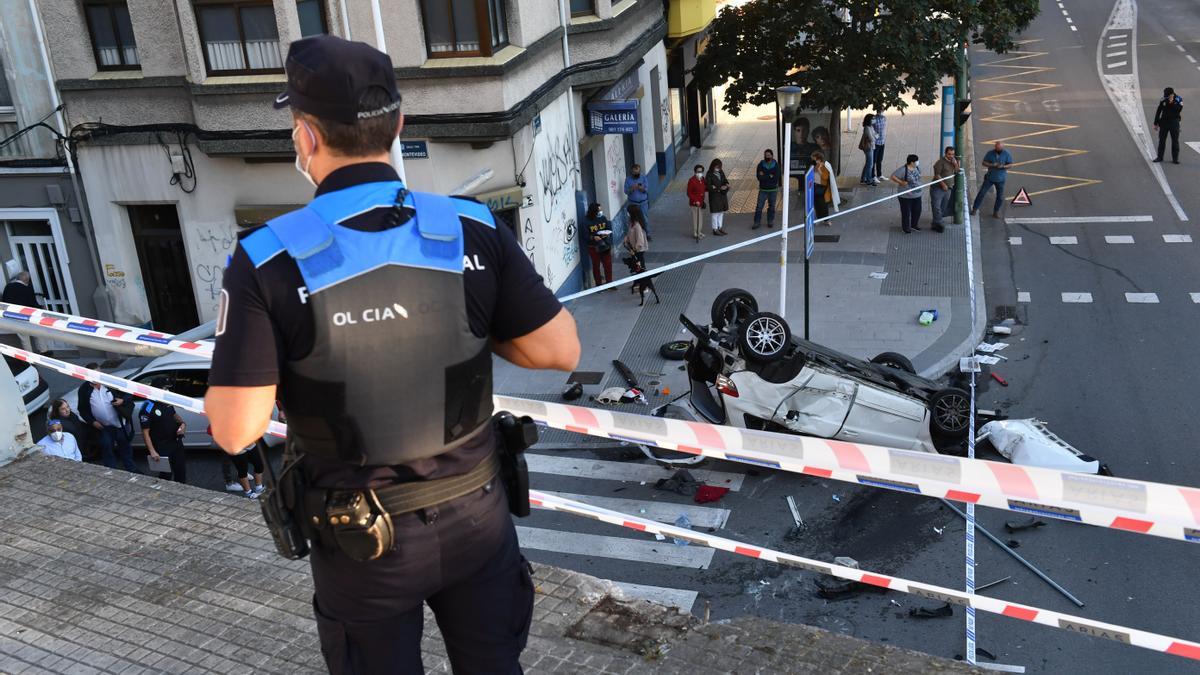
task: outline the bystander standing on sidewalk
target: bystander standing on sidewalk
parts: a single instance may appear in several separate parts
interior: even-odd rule
[[[875,109],[872,125],[876,132],[876,137],[874,153],[874,176],[878,177],[882,176],[882,170],[886,139],[887,120],[883,109]]]
[[[897,185],[898,202],[900,203],[902,231],[907,234],[914,230],[920,230],[919,223],[922,197],[919,190],[900,194],[903,191],[919,187],[921,178],[918,155],[911,154],[906,157],[906,164],[900,167],[890,176],[890,180]]]
[[[831,165],[826,159],[824,153],[820,151],[814,151],[810,157],[814,170],[814,208],[817,219],[828,217],[832,208],[833,213],[838,211],[840,198],[838,192],[836,178]],[[823,225],[830,226],[832,222],[826,221]]]
[[[612,264],[612,233],[611,226],[598,203],[591,203],[586,214],[586,224],[588,231],[587,249],[591,265],[594,286],[599,286],[604,283],[613,281]],[[602,270],[604,279],[600,279]]]
[[[1008,168],[1013,162],[1013,157],[1000,141],[996,141],[992,150],[987,151],[981,165],[988,169],[985,175],[983,183],[979,189],[972,205],[971,216],[976,214],[988,190],[994,186],[996,194],[992,218],[998,218],[1003,205],[1004,191]]]
[[[630,205],[635,205],[641,210],[643,217],[643,224],[646,229],[647,237],[649,237],[649,232],[647,219],[649,214],[649,199],[646,179],[642,174],[641,166],[636,163],[632,165],[630,175],[625,179],[624,190]]]
[[[51,419],[46,422],[47,434],[36,443],[42,448],[43,454],[80,462],[82,457],[78,443],[74,435],[65,431],[61,420]]]
[[[256,499],[266,490],[263,475],[265,466],[257,444],[250,446],[239,454],[230,456],[236,469],[240,486],[244,497],[251,499]],[[251,466],[253,467],[253,486],[250,479]]]
[[[728,192],[730,188],[729,182],[723,171],[723,166],[720,159],[714,158],[710,163],[705,180],[708,193],[708,204],[711,217],[713,234],[722,236],[728,234],[724,231],[723,218],[728,208]]]
[[[1162,162],[1164,155],[1167,136],[1170,135],[1171,141],[1172,162],[1179,165],[1179,138],[1182,108],[1182,98],[1177,95],[1172,87],[1166,87],[1155,113],[1153,125],[1159,135],[1155,162]]]
[[[125,429],[118,409],[125,404],[124,395],[116,396],[103,385],[99,383],[84,382],[78,390],[78,402],[80,417],[98,431],[98,438],[104,465],[110,468],[116,468],[118,456],[126,471],[133,473],[142,473],[133,462],[130,438]],[[90,363],[87,367],[94,370],[98,365]]]
[[[875,173],[874,156],[877,134],[873,125],[874,115],[868,114],[863,117],[862,126],[863,131],[858,147],[864,154],[864,166],[861,177],[860,183],[866,185],[878,185],[879,181]]]
[[[768,149],[764,151],[764,159],[758,163],[756,170],[756,177],[758,181],[758,190],[757,201],[752,229],[759,229],[762,225],[762,215],[764,203],[767,207],[767,227],[773,228],[774,224],[778,194],[780,186],[780,166],[775,160],[772,150]]]
[[[5,303],[21,305],[41,309],[42,306],[32,285],[31,277],[27,271],[19,271],[14,278],[5,285],[0,298]],[[23,333],[17,333],[22,348],[27,351],[42,351],[40,341],[36,344],[32,337]]]
[[[955,147],[947,146],[944,150],[943,156],[933,165],[933,178],[935,182],[931,185],[930,192],[933,230],[937,232],[944,232],[943,218],[951,213],[950,208],[950,201],[953,190],[953,181],[961,166],[955,155]]]
[[[641,267],[645,268],[644,254],[649,248],[648,238],[645,229],[644,217],[640,209],[635,205],[629,205],[627,208],[629,223],[622,245],[631,257],[637,260]]]
[[[686,191],[692,218],[693,237],[697,243],[705,236],[702,232],[702,218],[707,190],[705,182],[705,173],[703,165],[697,164],[694,168],[694,175],[687,180]]]

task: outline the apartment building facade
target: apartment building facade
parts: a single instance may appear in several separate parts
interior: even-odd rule
[[[30,272],[33,287],[46,308],[66,312],[94,312],[93,295],[99,282],[85,221],[86,213],[74,189],[66,149],[59,141],[65,128],[44,45],[35,4],[27,0],[0,0],[0,264],[5,282],[21,270]]]
[[[293,170],[289,115],[269,105],[284,85],[283,63],[290,41],[321,32],[370,43],[391,54],[404,98],[403,165],[411,189],[471,194],[489,205],[502,225],[510,228],[550,288],[561,295],[580,288],[584,280],[580,225],[587,202],[598,201],[610,215],[619,213],[626,198],[621,189],[630,164],[642,164],[655,195],[670,181],[682,149],[676,143],[665,42],[670,5],[660,0],[383,0],[377,4],[340,0],[37,0],[68,121],[79,144],[79,169],[95,225],[97,250],[104,280],[114,297],[114,319],[178,331],[215,316],[224,265],[240,231],[307,202],[312,188]],[[715,0],[679,0],[712,8]]]

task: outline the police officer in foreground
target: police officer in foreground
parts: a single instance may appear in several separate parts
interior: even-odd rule
[[[242,237],[226,271],[206,407],[217,443],[232,455],[263,435],[277,397],[287,411],[289,435],[279,482],[261,500],[279,550],[299,558],[309,543],[321,648],[331,673],[421,672],[420,643],[424,602],[435,612],[455,673],[517,673],[531,618],[533,589],[506,505],[492,420],[491,362],[493,352],[522,367],[572,370],[580,351],[574,321],[546,288],[506,228],[497,226],[487,208],[473,201],[407,191],[388,162],[388,150],[403,123],[391,59],[367,45],[319,35],[292,43],[286,65],[288,85],[274,105],[291,108],[297,171],[317,188],[313,202]]]

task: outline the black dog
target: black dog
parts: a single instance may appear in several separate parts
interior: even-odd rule
[[[638,305],[643,307],[647,290],[653,294],[657,304],[661,304],[661,300],[658,295],[656,289],[653,279],[658,275],[657,274],[634,281],[631,289],[631,293],[639,293],[641,301]],[[622,259],[630,271],[631,275],[639,274],[645,271],[644,265],[635,257],[629,256]]]

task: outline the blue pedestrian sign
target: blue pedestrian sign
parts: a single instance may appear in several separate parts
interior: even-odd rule
[[[815,166],[810,166],[805,175],[805,256],[806,260],[811,258],[814,250],[815,239],[814,234],[815,218],[814,195],[815,173]]]

